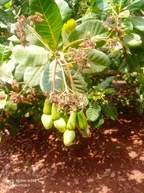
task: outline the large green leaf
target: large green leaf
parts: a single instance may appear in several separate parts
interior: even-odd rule
[[[112,82],[114,78],[114,76],[110,76],[112,77],[107,77],[104,81],[99,84],[98,85],[99,88],[101,89],[105,89],[110,86],[110,85]]]
[[[116,107],[111,103],[106,103],[102,105],[103,110],[104,114],[113,120],[117,120],[116,119],[118,115]]]
[[[132,11],[140,10],[144,5],[144,1],[142,0],[133,0],[131,4],[128,5],[129,10]]]
[[[144,17],[139,16],[135,16],[131,18],[132,23],[135,28],[139,30],[144,32]]]
[[[14,77],[13,76],[12,72],[15,66],[16,65],[12,62],[14,61],[9,60],[7,63],[5,62],[4,61],[0,67],[0,80],[7,83],[11,84],[13,80]]]
[[[101,11],[106,12],[104,11],[108,11],[111,7],[108,3],[107,1],[103,0],[95,0],[91,1],[91,3],[93,12],[98,13]]]
[[[18,63],[21,65],[26,66],[31,66],[35,67],[38,66],[42,66],[48,63],[50,55],[50,52],[41,47],[35,45],[31,45],[26,47],[24,47],[20,45],[16,45],[13,49],[13,59]]]
[[[107,31],[103,24],[103,22],[99,20],[92,20],[94,19],[85,21],[81,24],[76,27],[75,31],[71,34],[70,39],[70,41],[73,41],[77,39],[81,39],[85,38],[89,35],[90,36],[97,36],[98,34],[98,37],[102,36],[102,37],[106,36],[107,32],[106,34]]]
[[[88,85],[85,81],[83,77],[79,72],[77,75],[72,76],[75,89],[77,92],[83,93],[87,92],[87,87]]]
[[[82,73],[85,75],[94,75],[98,74],[103,73],[107,70],[108,70],[108,69],[110,62],[110,61],[107,55],[102,52],[95,49],[92,49],[89,53],[87,59],[88,57],[88,63],[90,67],[88,67],[82,70]]]
[[[56,2],[60,10],[60,12],[63,22],[66,22],[69,18],[70,20],[70,18],[72,15],[72,11],[69,6],[68,3],[63,0],[58,0],[54,1]]]
[[[15,79],[19,81],[23,80],[24,73],[27,67],[28,66],[22,65],[24,64],[20,64],[17,66],[16,67],[14,74]]]
[[[93,122],[97,120],[99,117],[101,113],[101,108],[97,103],[93,102],[91,103],[90,104],[90,105],[88,109],[86,111],[86,115],[89,120]]]
[[[127,55],[121,64],[119,68],[120,72],[123,73],[128,73],[132,71],[132,70],[138,72],[142,69],[140,68],[144,66],[144,62],[143,55],[141,55],[141,56],[136,53],[134,53],[130,55]]]
[[[0,44],[0,62],[2,62],[9,59],[10,56],[12,52],[8,46],[5,46]]]
[[[53,84],[55,84],[55,89],[62,89],[63,84],[62,77],[62,73],[61,68],[58,64],[55,72],[55,66],[56,62],[55,60],[53,61],[49,64],[47,66],[44,70],[41,77],[40,84],[41,90],[44,91],[52,92],[53,90]],[[55,75],[55,79],[54,81],[54,77]]]
[[[6,25],[9,23],[15,22],[14,21],[10,15],[2,9],[0,7],[0,21]]]
[[[3,5],[10,1],[11,0],[1,0],[0,3],[0,5]]]
[[[42,14],[43,16],[43,21],[36,24],[35,28],[38,33],[49,46],[50,48],[54,50],[57,46],[61,31],[62,25],[62,20],[59,9],[57,5],[54,1],[55,0],[30,0],[30,10],[33,15],[36,12],[38,12]]]
[[[120,65],[119,68],[120,72],[126,74],[124,73],[129,73],[131,71],[131,67],[129,63],[128,63],[126,59],[124,59]]]
[[[32,87],[38,86],[40,83],[40,81],[41,75],[44,69],[44,67],[27,67],[24,73],[24,81],[29,83],[27,84]]]
[[[123,38],[123,39],[128,46],[131,47],[137,47],[141,45],[142,43],[141,37],[137,34],[133,33],[129,34],[126,34]]]

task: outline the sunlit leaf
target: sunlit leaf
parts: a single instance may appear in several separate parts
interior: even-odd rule
[[[82,93],[87,92],[87,87],[88,85],[85,81],[83,77],[80,73],[76,74],[78,75],[72,76],[74,84],[75,90],[78,92]]]
[[[27,67],[24,73],[24,81],[29,83],[27,84],[32,87],[38,86],[40,84],[40,80],[42,73],[44,69],[44,67]]]
[[[50,55],[50,52],[41,47],[34,45],[32,45],[24,47],[20,45],[16,45],[13,49],[13,55],[12,55],[14,60],[21,65],[26,66],[42,66],[48,63]]]
[[[88,57],[88,61],[89,67],[83,69],[82,72],[85,75],[94,75],[98,74],[103,73],[107,70],[108,70],[108,69],[110,62],[110,61],[107,55],[106,55],[102,52],[95,49],[92,49],[89,53],[87,59]]]
[[[126,34],[123,38],[126,43],[129,47],[137,47],[141,45],[142,43],[141,37],[137,34],[132,33],[130,34]]]
[[[133,25],[136,29],[144,32],[144,17],[139,16],[135,16],[131,18],[132,23]]]
[[[86,111],[86,115],[88,119],[89,120],[93,122],[97,120],[99,118],[101,111],[101,107],[97,104],[94,105],[89,107]]]
[[[107,33],[107,29],[104,26],[103,22],[99,20],[97,20],[91,19],[93,20],[89,20],[85,21],[76,27],[75,31],[71,34],[70,39],[70,41],[73,41],[77,39],[82,39],[87,37],[88,36],[92,37],[95,36],[99,35],[99,37],[102,37],[107,36],[106,31]]]
[[[7,46],[1,45],[0,43],[0,62],[2,62],[9,59],[10,56],[12,52],[10,48]]]
[[[49,46],[50,48],[54,50],[57,46],[61,31],[62,25],[62,20],[58,6],[54,1],[55,0],[38,0],[40,1],[34,0],[30,0],[29,2],[30,6],[30,10],[33,15],[36,12],[38,12],[42,14],[43,16],[43,21],[41,22],[37,22],[35,28],[38,33]]]
[[[63,0],[58,0],[54,1],[56,2],[60,10],[60,12],[63,22],[66,22],[69,18],[70,20],[71,14],[72,16],[72,11],[69,6],[67,2]]]

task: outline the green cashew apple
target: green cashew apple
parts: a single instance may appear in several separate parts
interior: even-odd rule
[[[86,117],[83,111],[79,111],[78,113],[77,111],[77,127],[82,130],[85,130],[86,129],[88,125]]]
[[[90,136],[90,132],[89,128],[85,128],[87,129],[79,129],[79,130],[82,135],[82,137],[87,138]]]
[[[47,115],[50,115],[51,113],[51,104],[48,98],[46,98],[44,104],[43,109],[43,113]]]
[[[76,126],[76,112],[74,111],[72,111],[68,120],[67,125],[67,129],[72,130],[74,130]]]
[[[63,137],[63,142],[65,146],[71,146],[73,141],[75,138],[75,131],[73,130],[68,130],[68,129],[64,132]]]
[[[52,115],[47,115],[44,114],[41,116],[41,120],[43,125],[45,129],[50,129],[53,125]]]
[[[60,113],[57,108],[56,104],[53,103],[52,106],[51,115],[52,113],[52,119],[54,120],[58,120],[60,117]]]
[[[54,121],[54,126],[62,133],[64,133],[66,130],[66,124],[65,120],[61,117],[60,119]]]

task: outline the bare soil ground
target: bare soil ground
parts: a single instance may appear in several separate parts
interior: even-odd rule
[[[140,117],[133,112],[126,115],[122,114],[119,117],[118,121],[112,121],[106,118],[104,125],[98,130],[93,130],[90,138],[86,139],[83,138],[77,133],[76,143],[72,146],[66,149],[63,145],[61,137],[58,133],[52,131],[46,131],[39,125],[27,122],[23,123],[25,124],[24,130],[20,131],[15,137],[7,136],[5,137],[0,145],[0,193],[144,193],[144,117]]]

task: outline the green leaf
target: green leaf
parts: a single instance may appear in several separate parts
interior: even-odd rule
[[[61,32],[62,24],[62,20],[58,6],[54,1],[54,0],[34,0],[30,0],[30,10],[33,15],[36,12],[38,12],[42,14],[43,16],[43,21],[36,24],[35,28],[37,32],[49,46],[53,51],[57,46],[58,42]]]
[[[130,34],[126,34],[123,38],[123,39],[129,47],[137,47],[141,45],[142,43],[141,37],[137,34],[132,33]]]
[[[48,63],[50,55],[50,52],[41,47],[34,45],[32,45],[24,47],[20,45],[16,45],[13,49],[13,55],[12,55],[14,60],[21,65],[26,66],[33,66],[33,67],[46,65]]]
[[[130,64],[128,63],[126,59],[124,59],[121,64],[120,63],[119,69],[121,73],[129,73],[131,70]]]
[[[4,61],[0,67],[0,80],[7,83],[11,84],[13,80],[14,77],[13,76],[12,72],[15,66],[14,62],[10,60],[6,63]]]
[[[0,62],[2,62],[9,59],[10,56],[12,52],[8,46],[5,46],[0,44]]]
[[[88,119],[89,120],[93,122],[97,120],[99,118],[101,111],[101,107],[99,105],[95,104],[94,106],[90,106],[86,111],[86,115]]]
[[[98,13],[101,11],[101,12],[105,12],[111,9],[111,7],[108,3],[107,1],[103,0],[94,0],[92,3],[93,6],[92,7],[93,12]]]
[[[121,18],[125,19],[123,18],[129,18],[130,14],[130,11],[128,10],[124,10],[122,13],[121,11],[118,17]]]
[[[88,85],[85,81],[83,77],[79,72],[78,74],[77,74],[73,76],[72,76],[75,89],[77,92],[83,93],[87,92],[87,87]],[[73,72],[72,73],[73,75]]]
[[[125,32],[129,32],[133,31],[133,25],[131,21],[132,20],[126,19],[122,22],[122,28],[123,28],[127,31]]]
[[[7,96],[4,91],[0,91],[0,109],[3,109],[4,108],[6,104]]]
[[[125,71],[127,67],[127,70],[131,71],[133,70],[138,72],[142,69],[140,68],[143,67],[144,63],[143,52],[141,55],[140,52],[135,52],[130,55],[128,55],[126,56],[124,61],[125,65]],[[126,70],[125,72],[127,72]],[[120,69],[121,71],[121,68]]]
[[[72,15],[72,11],[69,6],[68,3],[63,0],[57,0],[54,2],[56,2],[59,8],[60,12],[63,22],[65,22],[69,19],[70,19]]]
[[[96,128],[98,128],[103,125],[104,121],[103,116],[101,114],[96,122],[97,123],[93,126]]]
[[[7,101],[5,105],[4,110],[12,114],[13,113],[15,113],[17,109],[17,104],[13,103],[10,99],[9,101]]]
[[[8,23],[10,23],[14,22],[14,21],[10,15],[2,9],[0,7],[0,20],[3,24],[8,25]]]
[[[131,18],[131,21],[133,25],[136,29],[141,31],[144,32],[144,17],[139,16],[135,16]]]
[[[76,27],[75,31],[71,34],[70,39],[70,41],[74,41],[74,40],[86,38],[87,35],[88,37],[88,35],[92,37],[98,35],[100,35],[97,37],[103,37],[107,35],[107,30],[104,26],[104,23],[102,21],[98,20],[92,20],[94,19],[86,21],[85,21],[81,24]]]
[[[24,73],[24,81],[29,83],[27,84],[32,87],[38,86],[40,84],[40,80],[42,73],[44,69],[44,67],[27,67]]]
[[[139,102],[137,102],[136,105],[136,110],[141,116],[144,112],[144,109],[142,104]]]
[[[105,80],[99,84],[98,83],[98,87],[101,89],[104,89],[110,86],[110,85],[114,79],[116,77],[112,76],[107,78]]]
[[[142,70],[141,69],[140,73],[139,73],[137,78],[139,83],[143,85],[144,85],[144,71]]]
[[[19,81],[23,80],[24,73],[27,67],[28,66],[26,66],[22,64],[18,64],[20,65],[16,66],[14,74],[15,79]]]
[[[112,94],[118,92],[113,88],[108,88],[104,90],[104,93],[107,95]]]
[[[103,103],[102,107],[104,114],[113,120],[116,120],[117,118],[117,114],[118,116],[117,110],[115,106],[112,104],[110,103],[106,104],[108,103],[104,104]]]
[[[58,64],[55,72],[55,65],[56,61],[55,60],[53,61],[49,64],[47,66],[42,74],[40,82],[40,86],[42,91],[52,92],[53,90],[53,84],[55,84],[55,89],[62,89],[63,84],[62,79],[62,73],[61,68]],[[54,81],[54,77],[55,75],[55,79]]]
[[[92,49],[89,53],[87,57],[88,59],[88,61],[89,67],[85,68],[82,70],[82,74],[87,75],[94,75],[103,73],[108,70],[108,69],[110,62],[110,61],[107,55],[102,52],[95,49]]]
[[[144,6],[144,1],[142,0],[136,0],[132,1],[131,5],[130,3],[128,7],[130,11],[134,11],[139,10]]]
[[[1,0],[0,3],[0,5],[3,5],[9,2],[11,0]]]

